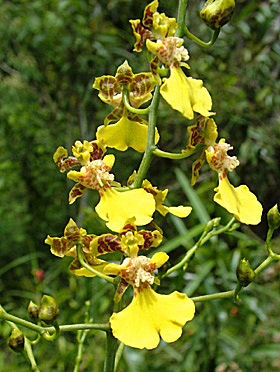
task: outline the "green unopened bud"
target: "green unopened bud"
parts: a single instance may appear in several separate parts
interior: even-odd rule
[[[268,224],[270,229],[274,230],[279,228],[280,226],[280,215],[277,204],[275,204],[275,206],[271,208],[267,214],[267,218]]]
[[[29,306],[28,304],[28,308],[27,310],[30,317],[33,321],[37,321],[38,320],[39,308],[34,302],[30,301]]]
[[[254,279],[255,277],[255,273],[250,264],[244,257],[239,263],[236,270],[236,273],[239,283],[244,287],[248,286]]]
[[[13,351],[18,352],[22,352],[24,348],[24,337],[23,333],[19,330],[17,329],[13,329],[11,334],[8,340],[8,345]]]
[[[40,302],[38,315],[39,319],[43,321],[48,324],[52,324],[56,319],[59,313],[59,310],[56,302],[54,298],[50,296],[46,295],[44,295],[41,300]]]
[[[235,0],[208,0],[203,7],[200,13],[200,17],[204,20],[207,25],[213,29],[218,29],[224,25],[229,22],[235,8]]]
[[[211,231],[214,228],[219,226],[220,224],[220,222],[221,218],[219,217],[217,218],[215,218],[211,220],[207,223],[205,228],[204,231],[207,232]]]

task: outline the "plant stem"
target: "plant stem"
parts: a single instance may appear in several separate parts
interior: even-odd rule
[[[208,295],[204,295],[196,297],[192,297],[191,299],[195,302],[203,302],[212,300],[216,299],[225,298],[233,297],[235,292],[235,290],[230,290],[232,291],[229,291],[217,293],[212,294]]]
[[[106,334],[106,356],[104,366],[104,372],[114,372],[115,361],[115,357],[117,349],[117,340],[113,335],[111,331],[107,331]]]
[[[179,153],[172,153],[163,151],[157,148],[154,149],[153,152],[154,155],[164,158],[175,159],[183,159],[191,156],[201,149],[201,146],[197,146],[191,151]]]
[[[194,35],[189,31],[187,27],[185,27],[184,32],[184,33],[189,39],[193,41],[199,45],[203,47],[208,47],[213,45],[217,39],[219,35],[220,31],[220,29],[214,30],[212,34],[211,38],[209,42],[205,42],[200,39]]]
[[[155,89],[152,101],[150,106],[149,117],[148,132],[146,148],[134,182],[131,188],[137,188],[141,187],[143,179],[144,179],[149,168],[153,157],[154,144],[155,140],[155,131],[159,101],[160,96],[159,91],[159,86],[157,85]]]
[[[188,0],[180,0],[179,2],[178,9],[177,22],[178,26],[174,36],[179,37],[179,38],[184,36],[185,31],[186,7],[187,9]]]
[[[216,293],[208,295],[204,295],[196,297],[192,297],[191,299],[195,302],[203,302],[217,299],[234,297],[235,295],[236,290],[234,288],[233,290],[224,292]],[[267,257],[254,271],[256,275],[255,279],[259,273],[260,273],[275,260],[280,260],[280,255],[277,255],[273,253],[273,254]],[[244,287],[242,287],[239,292],[240,293]]]
[[[115,362],[114,372],[117,372],[118,366],[124,350],[125,346],[123,343],[120,343],[116,353]]]
[[[127,109],[128,110],[133,113],[138,114],[147,114],[149,113],[150,107],[145,108],[141,109],[135,108],[130,105],[129,98],[129,94],[127,90],[124,90],[122,94],[124,104]]]
[[[37,365],[33,352],[30,340],[26,337],[24,335],[24,350],[26,354],[26,356],[31,365],[32,371],[39,372],[41,372],[40,371]],[[18,328],[14,322],[10,320],[8,321],[7,319],[7,322],[10,326],[12,328],[18,329]],[[1,315],[0,319],[4,319],[2,317],[2,314],[6,314],[8,315],[1,305],[0,306],[0,315]]]
[[[77,338],[78,346],[78,350],[75,362],[75,366],[73,372],[79,372],[79,370],[80,364],[82,359],[84,342],[86,338],[87,334],[90,331],[88,330],[82,330],[84,331],[79,330],[78,333]]]
[[[181,261],[169,269],[163,274],[161,278],[163,278],[169,275],[173,272],[179,269],[185,265],[190,259],[199,247],[203,245],[210,239],[214,236],[222,233],[227,231],[235,221],[235,220],[234,216],[228,223],[227,225],[215,231],[210,231],[212,232],[206,233],[205,230],[202,234],[202,235],[198,241],[193,247],[189,249]],[[206,225],[205,229],[206,227],[207,229],[207,223]]]
[[[47,332],[55,332],[55,327],[43,327],[15,316],[8,313],[0,306],[0,320],[8,321],[13,322],[34,331],[42,335]],[[106,331],[110,330],[110,325],[108,324],[96,324],[86,323],[84,324],[79,324],[61,325],[59,326],[60,332],[65,332],[83,330],[99,330]]]
[[[85,262],[83,255],[82,246],[81,244],[77,244],[76,246],[77,252],[77,256],[79,261],[83,267],[97,276],[113,284],[115,283],[115,280],[109,276],[106,275],[94,269],[89,265]]]

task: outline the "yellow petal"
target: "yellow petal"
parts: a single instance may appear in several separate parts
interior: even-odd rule
[[[134,149],[139,152],[145,152],[148,130],[148,126],[137,122],[129,120],[125,115],[115,124],[111,124],[107,126],[103,126],[98,127],[96,135],[97,139],[100,140],[102,139],[107,146],[115,148],[120,151],[125,151],[128,147],[132,147]],[[159,139],[158,131],[156,135],[155,143],[157,143]]]
[[[123,266],[113,263],[109,263],[104,270],[104,273],[107,275],[119,275],[120,272],[123,267]]]
[[[81,266],[80,262],[76,259],[70,264],[69,268],[70,272],[75,275],[80,276],[90,277],[94,277],[97,275],[96,274]],[[91,264],[88,262],[93,269],[99,272],[104,273],[104,270],[108,264],[106,261],[98,259],[94,259],[94,264]]]
[[[181,206],[173,207],[164,207],[167,208],[168,212],[178,217],[182,218],[186,217],[191,213],[192,209],[191,207],[187,207],[180,205]]]
[[[226,177],[219,181],[219,186],[213,190],[217,192],[214,197],[214,201],[216,202],[233,214],[237,220],[243,223],[255,225],[260,223],[262,214],[262,207],[261,203],[257,200],[256,196],[252,193],[246,185],[242,185],[236,188],[231,185],[227,177]]]
[[[113,167],[115,160],[115,156],[112,154],[108,155],[107,155],[103,158],[103,162],[111,169]]]
[[[161,336],[165,342],[174,342],[181,336],[183,327],[187,321],[191,320],[194,316],[195,308],[193,301],[183,294],[176,291],[168,295],[162,295],[158,294],[149,287],[137,293],[128,307],[118,313],[113,313],[110,319],[111,326],[114,336],[126,345],[141,349],[152,349],[157,347]]]
[[[213,114],[208,110],[211,110],[212,104],[211,96],[205,87],[204,88],[202,80],[194,79],[190,77],[186,77],[184,73],[180,67],[178,68],[172,68],[171,73],[169,78],[165,80],[164,84],[160,87],[160,92],[164,99],[170,104],[173,109],[177,110],[188,119],[193,119],[194,115],[194,111],[199,113],[202,115],[207,117]]]
[[[155,263],[157,268],[161,267],[164,263],[168,261],[169,257],[165,252],[156,252],[152,257],[150,262],[151,264]]]
[[[152,220],[152,216],[155,210],[155,202],[153,196],[145,191],[144,189],[137,189],[121,192],[112,189],[108,189],[104,191],[99,203],[95,208],[96,212],[103,220],[108,221],[106,225],[113,231],[119,232],[129,218],[135,217],[135,224],[139,226],[148,224]]]

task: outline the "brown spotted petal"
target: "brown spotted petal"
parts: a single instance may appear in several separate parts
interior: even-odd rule
[[[48,235],[44,242],[49,245],[50,245],[50,249],[52,254],[59,257],[64,257],[67,253],[67,252],[71,250],[72,247],[74,247],[75,243],[74,243],[70,240],[64,237],[60,238],[55,237],[53,238]]]
[[[162,234],[157,230],[151,231],[145,230],[141,230],[137,233],[141,235],[142,235],[144,239],[144,243],[143,246],[139,246],[139,249],[148,249],[152,247],[157,247],[161,244],[162,240]]]
[[[142,25],[140,20],[138,19],[136,20],[131,20],[129,21],[131,24],[135,40],[134,47],[133,51],[140,52],[142,51],[142,48],[145,43],[147,39],[153,38],[153,33],[149,30],[145,29]]]
[[[96,237],[96,235],[92,234],[88,235],[86,235],[81,237],[81,242],[83,246],[83,251],[87,253],[90,253],[91,251],[90,244]]]
[[[114,302],[117,303],[121,300],[122,297],[129,285],[123,278],[121,278],[116,290],[114,297]]]
[[[149,28],[152,29],[153,27],[153,16],[156,11],[157,11],[158,5],[159,5],[158,0],[156,0],[147,5],[144,11],[142,22],[144,26]]]
[[[100,77],[95,78],[94,85],[93,83],[93,88],[99,90],[99,94],[98,95],[100,99],[104,102],[109,104],[113,106],[117,106],[121,101],[121,95],[122,89],[115,77],[109,75],[105,75]]]
[[[84,195],[86,191],[86,187],[79,183],[78,183],[74,185],[74,186],[71,190],[69,194],[69,204],[73,204],[77,198],[82,196]]]
[[[91,241],[90,246],[90,250],[92,255],[97,256],[108,253],[112,253],[118,251],[122,251],[122,248],[118,236],[111,234],[103,234],[103,235],[96,237]]]
[[[133,233],[137,232],[137,228],[135,224],[135,219],[136,221],[135,217],[131,217],[133,218],[129,218],[126,222],[122,229],[121,229],[119,234],[120,236],[125,235],[128,231],[135,232]]]
[[[79,161],[74,157],[68,157],[68,152],[64,147],[60,146],[59,146],[53,156],[53,159],[56,165],[59,167],[60,171],[60,172],[64,172],[69,169],[77,165],[80,165],[80,161]]]
[[[91,144],[93,148],[92,152],[90,152],[90,161],[101,159],[103,159],[102,158],[106,151],[106,146],[101,143],[100,141],[96,140],[92,141],[89,143]]]
[[[151,92],[153,91],[156,84],[156,81],[152,73],[141,73],[134,75],[133,81],[132,81],[129,92],[129,96],[130,102],[132,106],[137,108],[138,107],[152,98]]]
[[[77,225],[71,217],[68,223],[65,228],[64,232],[64,236],[65,238],[75,242],[79,242],[80,241],[81,233],[87,234],[85,233],[87,232],[83,229],[79,229]]]
[[[123,64],[118,67],[117,72],[115,78],[116,78],[116,82],[121,86],[128,87],[131,83],[133,80],[134,75],[131,68],[126,60]]]

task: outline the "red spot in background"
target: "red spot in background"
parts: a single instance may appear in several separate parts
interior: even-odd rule
[[[35,276],[38,281],[41,282],[44,280],[44,270],[41,269],[37,269],[35,272]]]

